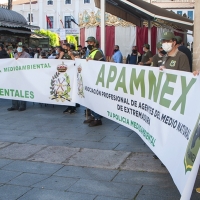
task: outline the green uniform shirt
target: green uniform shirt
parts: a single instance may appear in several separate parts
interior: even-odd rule
[[[152,57],[153,56],[151,51],[148,51],[142,55],[142,59],[141,62],[145,64],[148,60],[149,62],[150,57],[151,59]]]
[[[174,70],[178,70],[183,71],[190,72],[190,67],[188,59],[186,55],[178,50],[177,49],[177,54],[176,52],[174,56],[164,56],[163,59],[162,66],[165,66],[165,68]]]
[[[154,55],[152,59],[152,63],[151,66],[158,67],[160,67],[162,64],[162,56],[158,55],[160,54],[155,54],[157,55]]]
[[[93,48],[90,52],[89,54],[89,58],[90,57],[94,60],[103,61],[104,61],[104,58],[102,54],[97,48]],[[92,53],[93,55],[94,50],[96,52],[94,56],[93,57]],[[92,55],[92,56],[90,56],[90,55]]]
[[[62,58],[63,59],[72,60],[71,56],[68,55],[68,50],[64,50],[64,54]]]

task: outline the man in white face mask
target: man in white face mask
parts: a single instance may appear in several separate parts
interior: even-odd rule
[[[12,106],[6,110],[10,111],[14,111],[15,110],[22,111],[26,110],[26,101],[24,101],[12,100]],[[17,46],[17,53],[14,54],[14,58],[16,59],[21,58],[30,58],[30,55],[26,52],[24,50],[25,47],[22,44],[22,42],[19,42]]]
[[[190,72],[190,67],[188,59],[186,55],[178,50],[177,45],[177,40],[173,32],[164,32],[161,39],[162,43],[162,49],[167,53],[166,56],[163,57],[162,62],[160,69],[162,70],[165,68],[174,70],[178,70]]]

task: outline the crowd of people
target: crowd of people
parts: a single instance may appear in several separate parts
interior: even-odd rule
[[[192,55],[189,49],[183,45],[183,41],[180,36],[176,36],[171,32],[165,32],[160,39],[160,42],[157,43],[157,54],[154,56],[150,50],[150,44],[143,44],[143,54],[139,54],[137,46],[133,46],[131,53],[127,57],[126,64],[159,67],[160,71],[165,68],[169,69],[185,71],[190,72],[192,71]],[[105,55],[99,47],[99,42],[93,37],[88,37],[86,41],[88,43],[87,47],[83,47],[79,45],[76,50],[75,45],[67,43],[63,43],[62,46],[52,47],[49,51],[45,51],[38,47],[34,49],[26,47],[21,41],[15,46],[0,44],[0,58],[23,58],[46,59],[56,59],[75,60],[73,59],[78,58],[90,60],[106,61]],[[85,124],[89,124],[89,126],[97,126],[102,125],[101,116],[93,111],[88,110],[87,114],[91,116],[88,119],[84,121]],[[113,51],[113,55],[110,61],[117,63],[123,63],[123,58],[119,45],[115,45]],[[26,110],[26,102],[13,100],[12,105],[8,110],[9,111],[17,110],[22,111]],[[74,106],[69,106],[62,112],[72,114],[76,112],[76,107],[80,105]],[[195,70],[194,75],[196,75],[200,72],[196,71]]]
[[[150,50],[150,44],[143,44],[143,52],[142,56],[138,51],[137,46],[133,46],[131,53],[127,57],[126,64],[147,66],[158,67],[160,70],[169,69],[184,71],[188,72],[192,72],[192,55],[189,49],[183,45],[183,41],[180,36],[176,36],[171,32],[165,32],[160,39],[160,42],[157,43],[157,54],[154,56]],[[93,37],[88,37],[86,41],[88,45],[87,47],[83,47],[79,44],[77,51],[74,45],[65,42],[62,46],[55,47],[57,48],[52,47],[49,51],[44,51],[39,47],[35,49],[28,48],[20,42],[18,44],[15,49],[12,45],[6,46],[0,43],[0,59],[5,58],[25,58],[48,59],[58,59],[75,60],[73,59],[78,58],[90,60],[106,61],[105,56],[101,49],[99,47],[99,42]],[[90,127],[102,125],[101,116],[93,111],[87,109],[89,117],[88,119],[84,120],[83,124],[88,124]],[[113,55],[110,62],[123,63],[123,58],[119,45],[114,45]],[[22,101],[12,100],[12,106],[7,111],[12,111],[17,110],[22,111],[26,110],[26,102]],[[77,103],[76,106],[69,106],[65,109],[63,113],[75,113],[76,109]],[[200,71],[193,71],[193,75],[198,75]],[[153,155],[155,159],[159,159],[156,155]],[[200,187],[196,191],[200,193]]]

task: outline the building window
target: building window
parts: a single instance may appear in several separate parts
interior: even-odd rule
[[[71,4],[71,0],[65,0],[65,4]]]
[[[182,11],[177,11],[177,15],[178,14],[182,16]]]
[[[84,0],[84,4],[89,3],[90,3],[90,0]]]
[[[47,5],[53,5],[53,0],[48,0],[47,3]]]
[[[192,20],[193,20],[193,11],[188,11],[188,18]]]
[[[54,25],[53,16],[48,16],[47,19],[47,29],[53,29]]]
[[[71,16],[65,16],[65,28],[72,28],[71,25]]]
[[[31,20],[30,17],[30,12],[28,15],[28,20],[29,24],[31,22],[33,22],[33,14],[31,12]]]

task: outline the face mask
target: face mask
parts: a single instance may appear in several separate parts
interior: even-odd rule
[[[135,54],[137,53],[137,50],[132,50],[132,53]]]
[[[90,50],[94,49],[93,48],[93,45],[89,45],[86,47]]]
[[[167,52],[163,50],[159,52],[162,54],[165,55],[166,53]]]
[[[172,50],[172,43],[163,43],[162,46],[163,50],[168,53],[169,52]]]
[[[22,47],[18,47],[17,50],[17,52],[21,53],[22,51]]]
[[[114,49],[114,52],[117,52],[118,50],[119,49]]]

